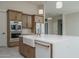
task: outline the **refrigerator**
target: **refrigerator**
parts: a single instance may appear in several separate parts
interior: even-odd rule
[[[45,33],[44,28],[44,23],[36,23],[36,34],[39,33],[40,34],[44,34]]]

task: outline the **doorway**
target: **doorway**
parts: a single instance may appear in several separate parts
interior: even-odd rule
[[[58,20],[58,35],[62,35],[62,20]]]
[[[2,11],[0,11],[0,47],[7,46],[7,24],[6,26],[7,22],[6,12]]]

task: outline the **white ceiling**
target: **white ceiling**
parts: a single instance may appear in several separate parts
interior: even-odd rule
[[[79,1],[64,1],[63,4],[63,8],[61,9],[56,9],[56,1],[47,1],[49,2],[45,2],[45,10],[46,16],[51,16],[63,14],[74,13],[75,12],[79,12]]]

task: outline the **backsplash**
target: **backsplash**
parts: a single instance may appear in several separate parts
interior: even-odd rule
[[[27,29],[22,29],[22,34],[34,34],[30,31],[32,30],[30,29],[25,28]]]

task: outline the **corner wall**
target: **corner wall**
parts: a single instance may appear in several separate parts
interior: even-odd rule
[[[66,35],[79,36],[79,12],[76,13],[68,14],[63,15],[63,34]]]

